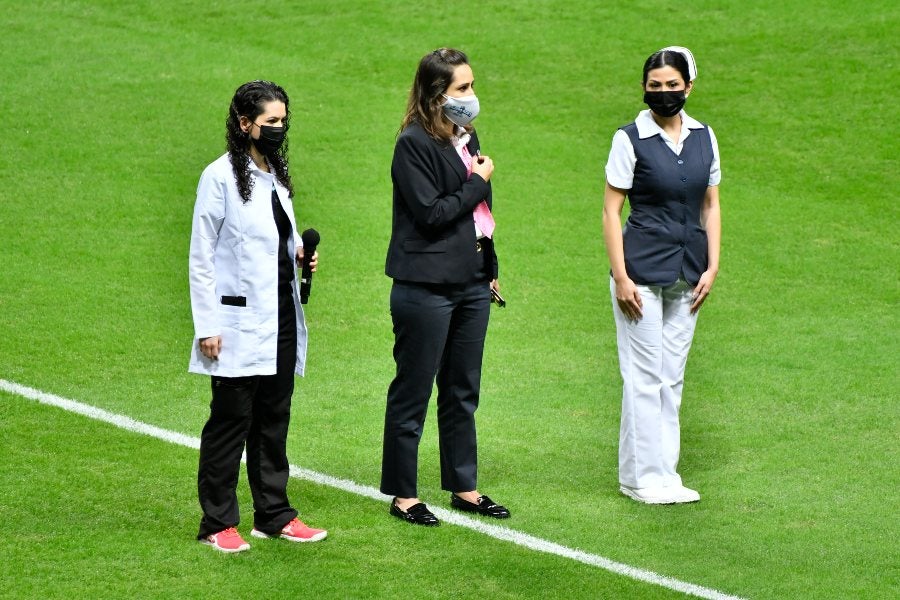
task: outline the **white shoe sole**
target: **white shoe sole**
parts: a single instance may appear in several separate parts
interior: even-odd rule
[[[251,531],[251,536],[266,539],[275,539],[279,538],[294,542],[298,542],[302,543],[309,542],[314,542],[322,540],[327,537],[327,531],[323,531],[308,538],[300,538],[289,536],[284,534],[274,535],[269,535],[254,528]]]
[[[239,547],[235,549],[231,549],[223,548],[212,542],[204,539],[198,540],[202,544],[210,546],[214,549],[220,552],[225,553],[237,553],[245,551],[250,549],[250,545],[246,543]]]
[[[700,501],[700,494],[696,491],[689,488],[681,487],[678,494],[676,494],[676,503],[691,503]]]
[[[691,489],[682,487],[671,494],[656,496],[643,496],[639,494],[634,490],[625,486],[620,486],[620,492],[624,495],[640,503],[655,505],[666,505],[697,502],[701,499],[699,493]]]
[[[672,498],[659,496],[642,496],[638,494],[632,489],[624,486],[620,486],[620,492],[624,495],[638,502],[646,504],[674,504],[675,502]]]

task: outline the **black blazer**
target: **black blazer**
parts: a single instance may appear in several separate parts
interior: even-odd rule
[[[467,179],[466,169],[452,144],[439,142],[428,135],[420,125],[412,123],[399,134],[395,147],[391,170],[393,186],[393,208],[392,233],[387,254],[385,273],[394,279],[424,283],[455,284],[472,282],[483,268],[489,279],[497,278],[497,261],[492,240],[488,238],[481,239],[481,252],[477,251],[472,211],[483,200],[492,205],[491,185],[476,173]],[[467,146],[473,157],[480,147],[474,130]]]

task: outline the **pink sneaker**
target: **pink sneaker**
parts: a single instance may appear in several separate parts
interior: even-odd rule
[[[236,528],[232,527],[211,535],[205,538],[200,540],[201,543],[209,545],[219,551],[227,553],[234,553],[244,551],[250,549],[250,545],[242,539]]]
[[[260,538],[282,538],[294,542],[315,542],[327,538],[327,531],[319,529],[310,528],[300,520],[294,517],[282,530],[280,534],[276,535],[270,535],[258,530],[254,527],[251,532],[252,536]]]

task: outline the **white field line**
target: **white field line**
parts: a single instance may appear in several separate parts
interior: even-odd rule
[[[434,507],[429,507],[442,521],[473,530],[493,538],[509,542],[536,551],[563,557],[606,570],[616,574],[694,596],[712,600],[743,600],[738,597],[618,562],[599,555],[588,553],[518,531],[471,518],[457,512]],[[201,442],[198,438],[163,429],[131,418],[2,379],[0,379],[0,390],[48,405],[53,406],[97,420],[109,423],[123,429],[198,450]],[[387,502],[391,499],[375,488],[300,467],[290,465],[290,476],[383,502]]]

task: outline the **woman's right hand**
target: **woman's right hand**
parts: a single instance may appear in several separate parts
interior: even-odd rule
[[[220,352],[222,343],[221,336],[212,336],[210,337],[199,339],[199,346],[202,354],[212,360],[217,360]]]
[[[490,180],[494,167],[493,162],[488,156],[482,155],[477,155],[472,158],[472,173],[481,176],[486,182]]]
[[[619,307],[625,316],[630,320],[636,320],[642,318],[642,300],[636,285],[631,279],[626,277],[623,280],[615,282],[615,289],[616,299]]]

